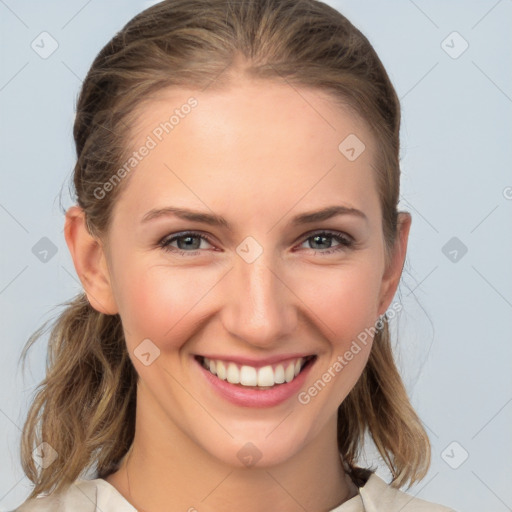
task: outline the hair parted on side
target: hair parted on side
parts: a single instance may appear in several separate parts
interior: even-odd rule
[[[130,152],[132,118],[138,109],[155,94],[168,87],[185,87],[190,89],[221,88],[236,84],[236,76],[285,82],[330,93],[333,100],[359,114],[374,134],[378,150],[373,164],[383,219],[382,225],[387,259],[397,238],[398,204],[400,181],[399,149],[400,103],[382,63],[367,38],[338,11],[317,0],[166,0],[138,14],[106,44],[94,61],[84,81],[77,103],[74,133],[77,155],[73,178],[77,204],[84,210],[91,235],[100,238],[107,232],[114,203],[129,178],[99,200],[94,191],[112,177]],[[65,304],[65,310],[53,321],[49,339],[46,377],[39,386],[24,425],[21,442],[22,469],[35,486],[30,497],[62,490],[91,468],[102,478],[114,471],[132,443],[135,427],[137,374],[127,353],[120,315],[105,315],[92,308],[84,292]],[[363,482],[368,471],[357,466],[365,435],[368,431],[393,476],[392,486],[401,487],[424,478],[430,464],[430,444],[427,435],[410,402],[392,355],[387,317],[376,333],[369,359],[360,379],[338,409],[338,448],[354,480]],[[59,457],[47,468],[37,466],[31,453],[42,441],[51,445]],[[22,358],[43,332],[42,327],[32,335],[23,349]]]

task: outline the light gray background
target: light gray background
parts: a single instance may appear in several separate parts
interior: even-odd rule
[[[403,103],[401,208],[410,211],[413,217],[406,268],[397,298],[405,309],[393,329],[399,333],[397,355],[413,402],[429,431],[433,446],[431,471],[410,493],[469,512],[512,510],[512,371],[512,235],[512,67],[510,63],[512,7],[511,0],[452,1],[389,1],[333,0],[329,3],[340,10],[367,35],[381,57]],[[2,333],[0,368],[0,510],[10,510],[22,502],[31,487],[20,469],[18,446],[21,428],[31,396],[43,376],[46,338],[32,349],[29,368],[24,377],[17,361],[24,342],[39,325],[58,311],[54,307],[80,290],[62,232],[63,220],[58,196],[61,186],[65,190],[75,160],[71,133],[75,100],[81,81],[98,51],[134,14],[151,4],[138,0],[59,0],[51,2],[0,0],[0,119],[1,165],[0,214],[1,242],[0,306]],[[44,60],[30,46],[44,30],[59,44],[54,53]],[[43,263],[31,250],[43,236],[56,245],[57,253]],[[72,204],[67,193],[62,194],[65,208]],[[443,248],[454,236],[458,239],[453,247]],[[469,48],[458,56],[467,41]],[[371,446],[366,456],[372,460]]]

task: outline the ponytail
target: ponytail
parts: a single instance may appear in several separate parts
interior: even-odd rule
[[[359,485],[363,485],[368,475],[368,471],[357,467],[356,463],[360,455],[360,449],[364,443],[365,432],[368,430],[379,452],[392,474],[394,487],[401,487],[409,480],[411,485],[425,476],[429,468],[431,447],[428,436],[410,402],[402,380],[395,364],[391,347],[388,320],[384,315],[383,328],[376,331],[368,361],[357,383],[338,409],[338,444],[340,452],[348,466],[353,478]]]
[[[100,476],[112,472],[131,444],[134,435],[136,388],[137,376],[126,350],[120,317],[116,315],[105,315],[92,308],[85,294],[81,293],[65,304],[66,308],[53,325],[49,340],[46,376],[39,386],[24,425],[21,442],[21,459],[24,472],[35,485],[30,498],[42,492],[57,492],[71,483],[94,464]],[[44,326],[31,336],[21,355],[25,359],[29,348],[43,333]],[[48,443],[43,448],[45,459],[38,465],[32,454],[42,443]]]

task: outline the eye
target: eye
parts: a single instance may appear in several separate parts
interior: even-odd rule
[[[301,246],[308,243],[310,249],[321,249],[318,251],[314,251],[320,254],[325,255],[344,250],[353,246],[354,242],[353,238],[341,232],[337,232],[321,231],[322,232],[317,232],[307,237]],[[332,245],[333,241],[335,241],[337,245]]]
[[[166,251],[179,253],[182,255],[195,255],[199,250],[204,248],[201,247],[201,243],[205,242],[211,245],[212,243],[208,237],[201,233],[189,231],[187,232],[178,233],[163,239],[157,244]],[[171,245],[175,243],[176,241],[176,245]]]
[[[200,246],[203,242],[213,246],[213,242],[205,235],[199,232],[187,231],[188,232],[177,233],[167,237],[158,242],[158,246],[164,250],[170,252],[177,253],[183,256],[190,256],[197,255],[200,250],[208,249]],[[301,247],[305,244],[309,244],[309,249],[313,249],[317,254],[326,255],[347,249],[354,245],[354,240],[349,235],[339,232],[320,231],[312,234],[306,238]],[[336,243],[334,246],[333,241]]]

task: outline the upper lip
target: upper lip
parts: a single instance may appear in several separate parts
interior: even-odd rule
[[[245,365],[257,368],[265,366],[283,363],[300,358],[307,358],[312,357],[316,354],[310,353],[295,353],[291,354],[284,354],[255,359],[255,358],[229,355],[213,354],[197,354],[196,357],[205,358],[212,360],[219,360],[227,362],[232,362],[239,365]]]

